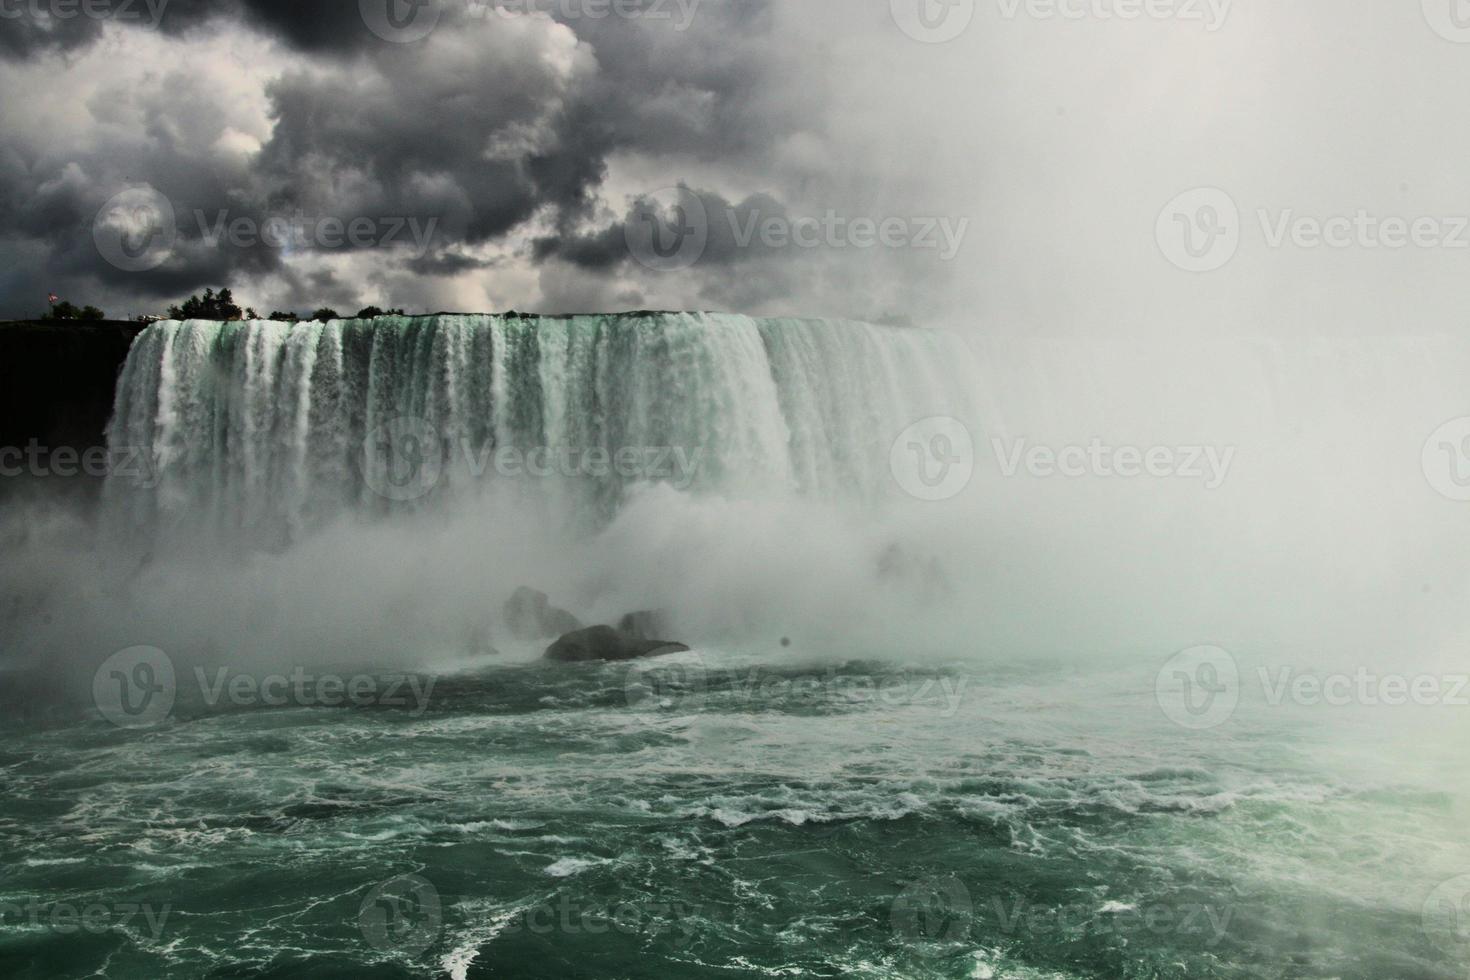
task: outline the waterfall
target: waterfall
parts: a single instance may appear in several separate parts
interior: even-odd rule
[[[871,501],[892,490],[889,450],[902,429],[927,415],[968,413],[972,391],[961,368],[969,356],[966,347],[944,333],[831,320],[767,319],[715,314],[631,314],[564,317],[449,315],[301,323],[170,321],[153,324],[136,340],[120,378],[108,438],[113,453],[145,464],[108,480],[107,499],[141,527],[201,521],[218,528],[289,540],[343,514],[375,515],[429,507],[446,495],[511,488],[542,499],[568,522],[595,527],[614,517],[634,485],[665,484],[691,494],[780,495]]]
[[[294,650],[330,644],[338,652],[457,647],[522,584],[560,596],[587,621],[612,622],[630,609],[677,609],[687,637],[827,633],[835,649],[958,649],[978,634],[1002,648],[1176,651],[1198,643],[1332,651],[1446,647],[1464,619],[1469,410],[1470,345],[1463,337],[1111,340],[955,335],[839,321],[695,314],[568,317],[443,316],[312,323],[159,322],[138,336],[119,380],[109,438],[114,460],[97,526],[120,547],[100,550],[134,605],[147,596],[149,632],[189,644],[223,629],[252,648]],[[896,464],[914,422],[947,415],[967,426],[973,466],[953,495],[927,495]],[[96,599],[84,625],[134,613]]]

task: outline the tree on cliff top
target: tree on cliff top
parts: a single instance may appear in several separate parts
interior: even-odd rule
[[[193,295],[181,305],[171,306],[168,310],[169,318],[177,320],[195,319],[224,321],[241,319],[246,313],[233,300],[232,291],[228,288],[222,288],[217,295],[213,289],[206,289],[203,298]]]
[[[98,308],[90,305],[80,308],[67,301],[62,301],[54,304],[48,312],[42,315],[41,320],[48,321],[101,320],[106,319],[105,313]]]

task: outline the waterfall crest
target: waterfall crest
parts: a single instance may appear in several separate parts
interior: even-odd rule
[[[108,500],[143,526],[200,517],[220,527],[293,536],[345,513],[374,514],[426,506],[439,495],[495,485],[500,475],[535,476],[534,494],[556,502],[573,522],[597,524],[613,517],[634,484],[666,483],[689,493],[776,494],[872,499],[892,488],[887,462],[894,437],[925,415],[967,413],[971,391],[959,367],[970,356],[965,345],[942,333],[831,320],[765,319],[716,314],[631,314],[564,317],[446,315],[303,323],[167,321],[152,325],[136,340],[121,376],[108,440],[114,454],[143,460],[142,468],[108,479]]]

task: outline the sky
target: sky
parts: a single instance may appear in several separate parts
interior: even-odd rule
[[[123,316],[157,312],[203,288],[225,286],[260,313],[374,305],[424,311],[595,312],[634,309],[704,309],[763,315],[835,316],[1017,335],[1339,335],[1455,332],[1464,325],[1470,266],[1470,129],[1462,123],[1470,64],[1470,16],[1446,0],[755,0],[0,0],[0,317],[36,316],[52,293]]]

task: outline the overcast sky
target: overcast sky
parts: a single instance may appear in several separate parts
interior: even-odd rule
[[[412,310],[559,312],[675,308],[942,322],[977,331],[1083,335],[1148,332],[1343,333],[1459,331],[1470,321],[1470,126],[1470,26],[1459,28],[1455,0],[614,0],[419,0],[91,0],[0,0],[0,316],[37,315],[51,292],[122,315],[156,311],[204,287],[227,285],[258,311],[397,305]]]

